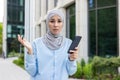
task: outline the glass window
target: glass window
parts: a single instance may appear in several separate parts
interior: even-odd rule
[[[20,16],[19,14],[20,19],[19,17],[20,20],[18,21],[23,22],[23,11],[20,11]]]
[[[89,0],[89,7],[90,9],[94,9],[95,8],[95,4],[96,2],[95,1],[97,0]]]
[[[11,9],[10,11],[8,7],[7,16],[7,20],[9,21],[10,20],[10,16],[11,12],[10,13]],[[9,15],[8,16],[8,14],[9,14]]]
[[[13,38],[16,38],[16,36],[17,35],[13,34]]]
[[[12,21],[16,21],[17,19],[16,20],[17,16],[17,12],[15,8],[13,8],[12,11]]]
[[[96,53],[96,24],[95,11],[90,11],[89,14],[89,28],[90,26],[89,30],[89,34],[90,38],[89,42],[90,48],[90,52],[89,56],[95,55]]]
[[[11,34],[7,34],[7,37],[10,38],[11,38]]]
[[[99,51],[100,55],[107,54],[112,54],[110,55],[115,54],[118,52],[116,52],[117,50],[117,23],[116,19],[117,21],[116,14],[116,8],[114,7],[112,8],[98,10],[98,20],[99,18],[98,23],[98,53]]]
[[[7,0],[8,5],[10,2],[11,4],[11,0]]]
[[[71,6],[67,8],[67,16],[66,14],[67,19],[66,17],[67,23],[67,29],[66,27],[67,32],[66,30],[67,34],[66,32],[67,37],[73,39],[76,33],[75,34],[76,30],[75,17],[75,5],[76,4],[72,5]]]
[[[18,42],[17,44],[18,40],[15,44],[15,40],[14,42],[13,39],[16,39],[17,35],[18,34],[19,34],[23,35],[24,33],[24,1],[26,0],[8,0],[7,9],[7,51],[8,53],[14,49],[16,50],[14,51],[19,51],[19,46],[14,46],[16,47],[16,49],[11,47],[13,46],[12,43],[14,43],[15,45],[18,44],[16,45],[20,44]],[[22,28],[19,28],[20,27]]]
[[[14,5],[17,5],[17,0],[12,0],[12,4]]]
[[[24,26],[18,25],[17,24],[17,28],[22,29],[24,29]]]
[[[7,33],[11,33],[12,29],[11,31],[11,25],[8,25],[7,29]]]
[[[117,18],[116,3],[115,5],[116,1],[117,0],[101,0],[103,1],[99,0],[96,0],[96,4],[95,2],[94,5],[97,5],[95,9],[91,9],[90,7],[92,6],[89,4],[89,49],[90,53],[89,51],[89,56],[100,55],[98,56],[108,57],[113,56],[117,56],[117,43],[118,45],[117,38],[118,38],[117,35]],[[91,0],[89,0],[90,3]]]
[[[97,7],[98,7],[111,6],[116,5],[116,0],[108,0],[110,1],[106,0],[97,0]]]
[[[23,0],[19,0],[20,2],[20,6],[23,6],[23,2],[24,4]]]

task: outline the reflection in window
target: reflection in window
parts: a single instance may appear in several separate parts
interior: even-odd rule
[[[97,0],[89,0],[89,8],[92,8],[90,9],[95,8],[95,1]]]
[[[20,6],[23,6],[23,2],[24,4],[23,0],[20,0]]]
[[[117,38],[117,18],[116,3],[115,5],[116,1],[117,0],[101,0],[103,1],[99,0],[96,0],[96,4],[94,3],[93,5],[98,5],[93,9],[90,8],[91,6],[89,3],[89,56],[100,55],[98,56],[108,57],[113,56],[117,56],[117,43],[118,45]],[[89,0],[90,3],[91,0]]]
[[[16,36],[17,35],[13,34],[13,38],[16,38]]]
[[[8,34],[7,37],[10,38],[11,38],[11,34]]]
[[[17,35],[18,34],[19,34],[23,35],[24,33],[24,1],[26,0],[6,0],[8,1],[7,6],[7,29],[6,27],[7,31],[7,53],[9,53],[13,50],[15,50],[15,52],[18,52],[20,48],[19,46],[20,42],[19,44],[17,40],[15,40]],[[17,27],[19,26],[22,26],[22,28]],[[16,46],[14,47],[13,48],[14,45]],[[14,44],[12,44],[13,42]],[[17,44],[17,47],[16,45]]]
[[[8,24],[7,33],[11,33],[12,29],[11,31],[11,25],[9,25]]]
[[[20,22],[23,22],[23,11],[20,11],[20,17],[19,15],[20,19]]]
[[[110,1],[106,0],[97,0],[97,7],[103,7],[108,6],[112,6],[116,5],[116,0],[108,0]]]
[[[93,7],[93,0],[89,0],[89,7]]]
[[[67,29],[66,27],[67,32],[66,30],[67,34],[66,32],[68,38],[69,38],[73,39],[76,33],[75,34],[76,30],[75,17],[75,5],[76,4],[72,5],[71,6],[67,8],[67,17],[66,15],[67,19],[66,18],[67,22]]]

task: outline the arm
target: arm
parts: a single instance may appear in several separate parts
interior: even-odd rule
[[[37,59],[36,59],[36,47],[35,47],[35,44],[32,45],[32,48],[33,48],[33,53],[32,54],[27,53],[25,54],[25,68],[26,70],[31,76],[35,76],[37,72]],[[33,53],[35,53],[33,54]]]
[[[76,60],[72,61],[71,62],[68,58],[67,63],[67,70],[69,75],[73,75],[77,70],[77,67]]]
[[[67,63],[67,67],[68,73],[69,75],[73,75],[77,70],[77,64],[76,60],[78,57],[78,47],[76,47],[75,50],[70,50],[70,53],[68,57]]]
[[[27,71],[31,76],[35,76],[35,75],[37,72],[37,66],[36,61],[37,63],[36,58],[36,53],[35,55],[36,51],[36,48],[34,43],[31,45],[27,40],[22,38],[22,36],[18,35],[18,40],[23,46],[27,48],[28,52],[29,53],[25,53],[25,68]],[[33,55],[33,53],[34,53],[34,54]]]

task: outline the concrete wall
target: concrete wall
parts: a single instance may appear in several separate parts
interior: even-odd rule
[[[2,44],[3,51],[5,55],[4,55],[6,58],[7,54],[7,43],[6,45],[7,41],[7,36],[6,38],[7,34],[6,36],[7,23],[7,0],[4,0],[4,13],[3,26],[3,34],[2,32],[3,36],[3,46]]]

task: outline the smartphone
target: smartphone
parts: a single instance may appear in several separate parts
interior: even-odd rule
[[[77,47],[82,37],[80,36],[75,36],[75,37],[72,42],[68,50],[68,53],[70,53],[70,50],[75,50],[75,47]]]

